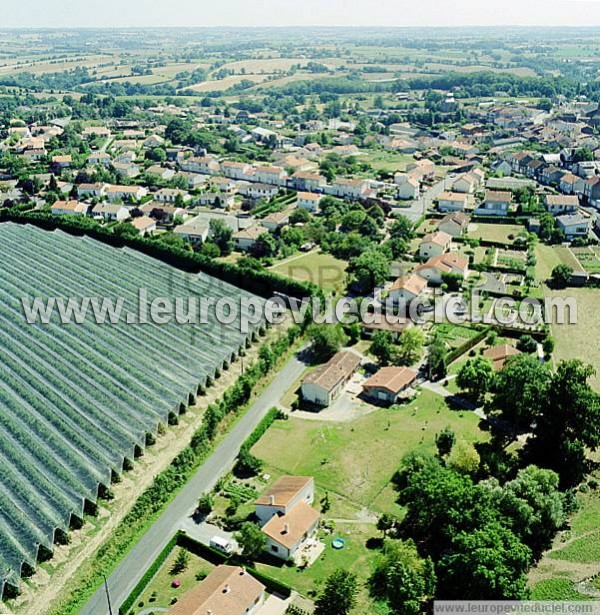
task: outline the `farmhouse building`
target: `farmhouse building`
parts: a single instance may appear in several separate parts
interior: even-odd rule
[[[337,397],[356,370],[360,364],[361,360],[360,356],[352,351],[348,350],[339,352],[325,364],[320,366],[307,376],[302,384],[301,389],[303,399],[310,402],[323,406],[327,406]]]

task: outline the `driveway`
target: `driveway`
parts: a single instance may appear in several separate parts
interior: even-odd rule
[[[203,521],[197,522],[193,516],[189,516],[180,524],[180,529],[191,538],[198,542],[210,547],[210,542],[213,537],[217,536],[228,541],[233,545],[236,551],[239,546],[233,537],[233,534],[225,531],[215,525]]]
[[[306,366],[295,355],[284,366],[230,431],[217,448],[186,484],[167,508],[122,561],[108,578],[108,584],[113,610],[117,609],[128,596],[143,576],[148,567],[155,560],[177,530],[194,511],[199,497],[204,493],[211,491],[220,478],[228,473],[233,467],[240,447],[271,408],[280,404],[282,397],[290,386],[302,373]],[[109,615],[105,591],[101,585],[78,615]]]

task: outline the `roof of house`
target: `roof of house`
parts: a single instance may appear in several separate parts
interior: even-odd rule
[[[573,214],[563,215],[556,218],[557,222],[562,226],[568,226],[584,224],[590,224],[591,220],[590,218],[579,213],[575,213]]]
[[[512,193],[505,191],[493,191],[489,190],[486,192],[485,201],[502,202],[512,202]]]
[[[320,194],[308,192],[298,192],[297,195],[298,200],[313,201],[318,201],[322,198]]]
[[[464,202],[468,199],[468,195],[464,193],[458,193],[447,191],[443,191],[438,198],[441,201],[451,201]]]
[[[386,389],[392,393],[397,394],[415,381],[417,377],[417,371],[404,367],[400,367],[390,366],[381,368],[376,374],[363,383],[363,389],[380,388]]]
[[[577,207],[579,204],[579,198],[575,195],[561,195],[546,195],[546,201],[547,205],[552,206],[556,206]]]
[[[326,363],[320,366],[308,375],[304,380],[303,384],[314,384],[323,387],[326,391],[331,391],[338,383],[347,378],[357,369],[361,361],[361,356],[350,350],[339,352]]]
[[[463,227],[468,226],[469,218],[465,213],[461,212],[455,212],[444,216],[438,225],[438,229],[442,224],[453,223],[457,224]]]
[[[103,203],[99,203],[95,205],[92,211],[95,214],[107,213],[108,214],[116,214],[120,211],[126,207],[121,204]]]
[[[416,273],[428,268],[435,268],[442,272],[449,272],[455,269],[463,270],[467,268],[469,262],[467,258],[457,253],[448,253],[436,256],[431,258],[425,263],[415,268]]]
[[[390,291],[407,291],[416,296],[418,296],[427,286],[427,281],[415,274],[408,274],[398,278],[389,289]]]
[[[76,200],[71,200],[67,201],[63,200],[59,200],[54,203],[51,210],[60,210],[76,212],[83,211],[88,206],[84,203],[81,203]]]
[[[255,501],[255,505],[268,505],[285,507],[310,483],[314,481],[314,477],[298,476],[291,476],[287,475],[281,477]]]
[[[445,247],[452,241],[451,235],[442,231],[435,231],[437,232],[427,234],[422,238],[421,244],[428,243],[432,243],[440,246]]]
[[[506,344],[486,349],[483,353],[483,357],[491,361],[495,370],[500,370],[509,357],[521,354],[520,351],[513,346]]]
[[[135,218],[131,223],[134,227],[140,231],[143,231],[156,226],[156,221],[150,217],[144,216],[140,216],[142,217]]]
[[[265,586],[242,568],[237,566],[221,565],[212,570],[210,574],[198,585],[188,592],[168,611],[169,615],[212,615],[244,615],[256,602],[264,592]]]
[[[234,232],[233,239],[243,239],[256,240],[262,235],[268,232],[265,228],[255,224],[244,229],[241,229],[235,233]]]
[[[314,509],[303,501],[284,515],[275,515],[263,526],[262,530],[268,537],[287,548],[290,549],[299,543],[302,539],[317,522],[320,517],[319,512]]]

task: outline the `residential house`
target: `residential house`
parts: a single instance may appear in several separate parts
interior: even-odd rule
[[[448,251],[453,238],[449,234],[439,231],[426,234],[421,241],[419,245],[419,257],[422,259],[426,259],[431,257],[440,255]]]
[[[449,273],[460,275],[464,280],[467,276],[469,262],[467,258],[457,253],[448,253],[430,258],[427,262],[415,268],[414,272],[432,284],[439,285],[443,282],[443,275]]]
[[[312,213],[318,213],[320,207],[320,203],[322,196],[319,194],[308,192],[297,192],[297,206],[302,209],[304,209]]]
[[[238,566],[220,565],[213,569],[203,581],[187,592],[167,611],[167,615],[257,615],[265,602],[265,586],[244,569]]]
[[[90,154],[87,158],[87,163],[91,165],[99,165],[107,167],[110,165],[112,160],[110,155],[108,153],[101,151],[95,151]]]
[[[480,184],[479,178],[473,173],[466,173],[459,176],[452,182],[451,187],[452,192],[466,194],[472,194],[479,188]]]
[[[462,212],[455,212],[447,215],[442,219],[438,225],[437,230],[445,233],[455,238],[461,237],[467,230],[469,222],[469,217]]]
[[[600,203],[600,177],[595,176],[586,180],[584,186],[584,191],[583,195],[587,200],[590,205],[598,206]]]
[[[356,179],[336,178],[328,191],[335,196],[342,198],[347,198],[355,200],[361,199],[364,196],[368,189],[368,181]]]
[[[361,357],[357,354],[350,350],[339,352],[326,363],[318,367],[305,378],[301,386],[301,391],[303,399],[312,403],[323,406],[327,406],[337,397],[356,370],[361,362]]]
[[[155,220],[147,216],[142,216],[133,219],[131,223],[133,227],[137,229],[141,236],[152,235],[157,229],[157,224]]]
[[[93,207],[92,212],[93,217],[107,222],[122,221],[130,219],[130,212],[123,204],[99,203]]]
[[[44,148],[29,148],[24,150],[22,155],[27,161],[32,162],[37,162],[43,159],[48,154]]]
[[[228,161],[223,161],[220,166],[220,171],[224,176],[235,180],[252,181],[254,178],[254,167],[247,163]]]
[[[558,228],[563,231],[568,241],[578,237],[587,238],[591,230],[591,226],[592,222],[591,218],[579,213],[574,214],[559,216],[556,219]]]
[[[475,212],[478,215],[505,216],[509,214],[512,202],[512,193],[504,191],[494,191],[488,190],[485,196],[485,200]]]
[[[326,178],[323,176],[315,173],[303,172],[295,172],[291,179],[292,186],[297,190],[308,192],[322,192],[326,185]]]
[[[248,184],[240,188],[240,193],[249,198],[254,200],[274,198],[279,192],[280,188],[275,185],[256,183],[248,183]]]
[[[446,191],[441,193],[438,199],[438,208],[441,212],[462,211],[466,209],[468,202],[468,194],[464,193],[448,192]]]
[[[85,139],[102,138],[109,138],[112,133],[108,128],[100,126],[92,126],[88,127],[85,127],[82,133],[82,137]]]
[[[162,188],[153,195],[155,200],[162,203],[169,203],[173,204],[178,202],[183,204],[191,199],[191,196],[185,191],[178,189],[166,188]]]
[[[283,168],[274,166],[260,166],[255,168],[254,173],[254,180],[260,183],[271,184],[279,186],[286,186],[287,174]]]
[[[416,371],[406,367],[400,367],[390,366],[381,368],[377,373],[363,383],[362,386],[365,395],[373,400],[387,404],[393,404],[398,401],[402,393],[416,381],[417,375]]]
[[[188,158],[184,158],[178,163],[181,169],[188,172],[204,174],[210,175],[218,173],[222,170],[218,160],[212,157],[205,156],[203,157],[195,157],[193,156]]]
[[[175,177],[175,172],[172,168],[163,167],[159,165],[153,165],[146,169],[146,174],[157,178],[164,181],[169,181]]]
[[[59,200],[54,203],[51,210],[53,215],[61,216],[64,215],[87,215],[90,205],[86,203],[75,200],[71,200],[67,201],[63,200]]]
[[[388,296],[390,301],[397,305],[403,305],[407,306],[424,292],[427,286],[427,281],[418,275],[412,273],[399,277],[388,290]]]
[[[132,163],[123,163],[114,161],[116,162],[111,163],[114,170],[121,178],[132,179],[136,177],[140,174],[140,167]]]
[[[297,476],[282,476],[255,501],[255,515],[258,519],[259,525],[263,526],[274,516],[284,516],[300,503],[304,503],[309,506],[313,504],[315,491],[315,482],[313,477]]]
[[[491,362],[495,371],[500,371],[508,359],[513,356],[521,354],[520,351],[513,346],[504,343],[503,345],[491,347],[483,351],[483,357]]]
[[[420,191],[420,184],[415,178],[409,177],[406,181],[399,185],[397,192],[398,198],[402,200],[412,200],[418,198]]]
[[[289,220],[291,212],[289,209],[284,211],[271,213],[261,220],[261,225],[271,232],[273,232],[280,229],[289,223]]]
[[[78,198],[87,197],[99,198],[106,195],[107,185],[102,183],[96,183],[90,184],[88,183],[84,183],[77,186]]]
[[[209,221],[196,218],[182,225],[175,226],[174,234],[195,246],[200,245],[206,241],[209,235],[210,229]]]
[[[60,170],[69,168],[72,164],[72,157],[69,155],[57,155],[53,156],[51,161],[54,168]]]
[[[138,201],[146,196],[148,192],[145,187],[134,185],[130,186],[114,185],[109,185],[106,189],[106,195],[109,201],[123,200],[126,201]]]
[[[211,177],[209,181],[210,186],[213,190],[217,190],[221,192],[232,192],[236,190],[237,185],[235,181],[230,178],[220,176],[216,177]]]
[[[186,209],[179,207],[165,204],[154,201],[146,203],[140,207],[140,211],[146,215],[155,219],[159,222],[166,224],[172,223],[175,217],[179,217],[183,218],[187,213]]]
[[[206,206],[206,205],[223,209],[231,209],[235,203],[235,199],[234,195],[220,192],[205,192],[198,197],[197,202],[201,205]]]
[[[426,159],[422,159],[408,164],[406,167],[406,172],[416,177],[420,177],[424,181],[430,181],[434,179],[435,175],[435,163],[430,160]]]
[[[575,195],[564,195],[546,195],[545,200],[546,209],[554,216],[567,214],[577,212],[579,205],[579,198]]]
[[[542,170],[541,176],[541,180],[544,184],[549,185],[553,184],[558,185],[562,177],[566,172],[561,168],[555,165],[551,165]]]
[[[252,249],[260,236],[268,232],[264,227],[257,225],[253,225],[251,226],[237,231],[233,234],[232,238],[235,244],[236,249],[240,251],[247,251]]]
[[[163,146],[165,143],[165,139],[159,135],[155,135],[151,135],[143,141],[143,147],[151,149]]]

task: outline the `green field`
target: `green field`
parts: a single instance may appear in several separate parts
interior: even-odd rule
[[[345,288],[347,263],[327,254],[315,251],[299,256],[293,257],[275,265],[270,270],[298,280],[311,282],[320,286],[326,291],[339,293]]]
[[[520,225],[510,224],[478,223],[474,223],[469,227],[468,238],[504,243],[508,245],[512,244],[517,235],[524,231],[524,227]]]

